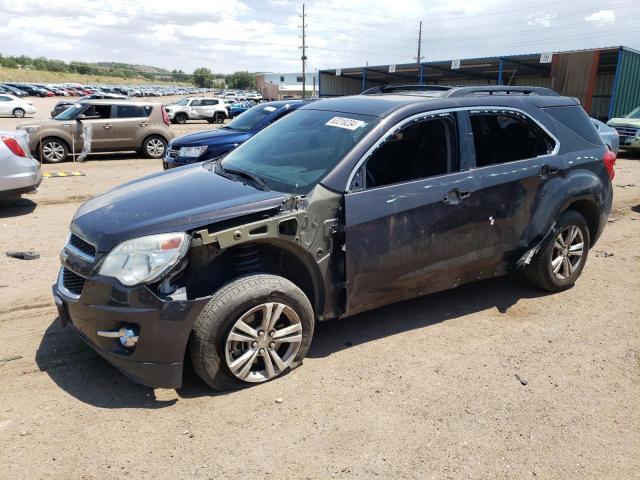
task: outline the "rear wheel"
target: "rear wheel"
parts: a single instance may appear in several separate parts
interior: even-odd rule
[[[40,158],[43,162],[54,163],[64,162],[68,156],[68,147],[64,142],[56,138],[47,138],[41,142],[38,151]]]
[[[299,365],[309,349],[313,334],[314,320],[312,307],[306,295],[294,284],[285,278],[273,275],[258,274],[240,278],[229,283],[215,293],[195,323],[190,344],[190,352],[194,370],[208,385],[217,390],[228,390],[268,381],[278,377]]]
[[[182,113],[179,113],[175,115],[175,122],[179,124],[185,124],[187,120],[187,118],[186,114]]]
[[[220,124],[224,123],[225,117],[222,113],[216,113],[214,117],[215,121],[215,123]]]
[[[569,209],[561,215],[556,225],[556,233],[535,256],[525,270],[525,274],[532,283],[539,287],[552,292],[562,291],[571,287],[580,275],[586,262],[590,245],[590,239],[588,227],[584,217],[577,212]]]
[[[12,113],[14,117],[19,118],[23,118],[25,115],[25,110],[21,108],[15,108]]]
[[[162,158],[166,152],[167,144],[166,140],[159,136],[154,135],[146,138],[143,143],[142,148],[143,155],[148,158]]]

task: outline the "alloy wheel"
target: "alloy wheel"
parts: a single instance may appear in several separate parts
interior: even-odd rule
[[[242,315],[234,324],[227,337],[225,347],[225,355],[227,366],[236,377],[244,381],[254,383],[266,381],[276,377],[286,370],[292,363],[300,348],[302,340],[302,323],[295,310],[284,304],[276,302],[267,302],[252,308]]]
[[[563,280],[569,279],[579,267],[584,253],[584,239],[581,229],[575,225],[568,225],[561,230],[554,241],[551,258],[551,268],[553,273],[558,279]]]
[[[146,149],[149,155],[158,158],[163,156],[165,149],[165,145],[161,140],[156,138],[151,138],[147,143]]]
[[[23,110],[24,109],[18,108],[13,111],[13,114],[15,118],[24,118],[25,114],[25,111]]]
[[[42,152],[44,159],[50,162],[61,162],[64,158],[65,152],[64,147],[61,143],[54,141],[49,141],[44,144],[42,148]]]

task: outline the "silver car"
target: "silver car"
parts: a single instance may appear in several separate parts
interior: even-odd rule
[[[26,132],[4,131],[0,131],[0,199],[16,198],[25,193],[31,192],[37,189],[42,180],[41,164],[32,157],[29,148]]]
[[[592,118],[592,120],[596,129],[600,135],[604,144],[612,151],[617,154],[619,150],[619,135],[618,131],[614,128],[596,119]]]

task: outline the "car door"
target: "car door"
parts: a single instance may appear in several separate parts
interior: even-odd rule
[[[11,115],[12,113],[12,108],[14,104],[13,100],[12,98],[5,95],[0,95],[0,115]]]
[[[561,177],[567,166],[564,157],[556,155],[558,144],[552,135],[525,113],[514,109],[495,108],[489,109],[470,110],[466,113],[473,136],[475,164],[474,174],[477,180],[477,188],[473,195],[473,207],[481,221],[478,225],[477,252],[482,258],[482,271],[504,273],[545,233],[548,226],[548,212],[538,212],[537,206],[543,196],[549,194],[548,188],[561,183]]]
[[[203,104],[204,100],[192,100],[189,107],[189,119],[202,119],[206,118],[206,109],[207,107]]]
[[[459,146],[457,113],[446,113],[414,121],[394,133],[388,133],[386,138],[355,173],[345,198],[345,250],[347,289],[347,313],[351,314],[457,285],[473,271],[475,240],[469,228],[475,221],[473,210],[467,207],[467,199],[474,190],[474,177],[470,171],[459,169],[467,161]]]
[[[114,131],[113,124],[112,105],[104,104],[91,105],[80,114],[77,118],[77,123],[75,126],[76,145],[80,146],[84,144],[84,139],[83,135],[87,127],[91,129],[91,146],[90,151],[108,150],[114,144]]]
[[[129,104],[123,103],[115,105],[115,118],[113,123],[115,130],[114,143],[120,150],[140,148],[143,140],[146,135],[145,132],[149,127],[149,117],[152,110],[151,105]]]

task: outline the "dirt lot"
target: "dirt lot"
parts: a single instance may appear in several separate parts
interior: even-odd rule
[[[40,260],[22,261],[0,256],[0,358],[20,357],[0,364],[0,477],[9,479],[214,478],[549,478],[640,478],[640,253],[640,157],[618,159],[615,181],[615,210],[601,240],[590,253],[586,269],[574,289],[550,296],[508,278],[482,282],[342,320],[319,324],[308,359],[302,367],[278,381],[228,394],[214,395],[189,371],[182,390],[154,390],[132,383],[94,353],[69,331],[58,326],[50,289],[59,267],[58,255],[68,231],[68,225],[81,200],[128,179],[160,170],[160,162],[123,155],[91,158],[86,164],[45,166],[45,171],[80,169],[85,177],[46,179],[38,193],[21,202],[0,207],[0,250],[33,248],[43,255]],[[0,129],[12,128],[16,121],[1,119]],[[211,128],[202,122],[181,129]]]

